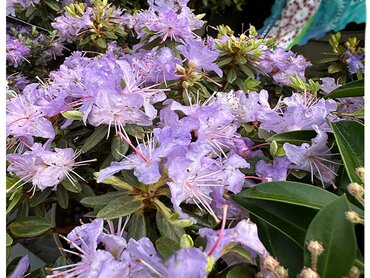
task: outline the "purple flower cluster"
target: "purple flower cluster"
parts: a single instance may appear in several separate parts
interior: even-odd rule
[[[190,67],[195,70],[198,71],[202,69],[208,71],[212,71],[216,72],[219,77],[223,77],[223,73],[221,70],[214,62],[218,57],[219,51],[215,49],[214,43],[212,38],[208,37],[206,41],[201,41],[203,40],[197,39],[187,40],[184,45],[179,45],[177,48],[181,53],[187,60]]]
[[[42,65],[52,60],[55,60],[57,56],[62,56],[63,54],[64,47],[59,39],[51,38],[42,33],[40,33],[28,26],[16,24],[7,24],[7,30],[6,53],[8,64],[16,68],[25,61],[29,62],[27,59],[34,61],[36,65]]]
[[[22,9],[26,9],[32,5],[38,4],[41,1],[39,0],[6,0],[6,15],[10,15],[15,16],[16,7],[18,6],[19,7]]]
[[[30,48],[26,45],[19,39],[15,37],[8,34],[6,36],[6,59],[8,64],[16,68],[22,63],[26,61],[27,61],[27,57],[31,54],[31,52]]]
[[[192,12],[187,6],[187,0],[172,1],[164,0],[149,0],[149,9],[141,12],[136,15],[131,16],[131,22],[135,22],[133,26],[138,35],[137,38],[144,40],[152,41],[158,38],[163,42],[168,38],[175,41],[180,42],[193,39],[195,37],[194,30],[199,29],[203,26],[204,22],[195,15]]]
[[[364,66],[363,62],[364,56],[364,52],[363,52],[359,54],[354,54],[347,50],[342,54],[342,58],[344,58],[347,64],[349,73],[354,74],[358,72],[359,71],[363,73],[364,71]]]
[[[53,274],[46,276],[52,278],[64,275],[83,277],[168,277],[194,277],[205,278],[212,269],[214,263],[226,253],[229,246],[240,244],[249,251],[250,255],[255,259],[258,255],[262,260],[269,254],[258,238],[256,225],[244,219],[233,228],[227,229],[223,228],[219,231],[206,228],[200,229],[199,234],[207,240],[207,245],[204,251],[194,247],[183,248],[177,251],[166,260],[158,253],[150,239],[146,237],[136,240],[131,238],[126,242],[124,229],[129,219],[122,225],[122,218],[119,219],[117,231],[115,231],[113,223],[109,221],[109,231],[104,228],[103,220],[99,218],[72,230],[65,239],[76,252],[64,249],[64,251],[73,254],[78,254],[82,261],[75,264],[52,268]],[[270,277],[267,270],[262,269],[268,277]]]
[[[297,76],[304,80],[305,80],[305,71],[307,67],[311,66],[311,63],[305,59],[302,55],[296,55],[291,51],[286,51],[282,48],[276,48],[273,52],[269,49],[263,51],[259,61],[257,63],[263,72],[271,76],[276,83],[282,85],[289,85],[291,82],[290,78]]]
[[[128,142],[135,152],[125,157],[119,162],[113,162],[111,166],[100,171],[98,181],[99,182],[124,169],[133,169],[136,176],[140,182],[147,184],[154,184],[167,175],[169,180],[168,185],[171,192],[171,198],[175,211],[184,216],[179,205],[184,202],[198,205],[208,212],[218,221],[214,209],[220,208],[225,201],[223,197],[224,189],[236,193],[240,192],[244,183],[244,175],[237,168],[248,168],[249,164],[237,153],[242,153],[239,149],[248,150],[247,146],[241,135],[236,132],[238,125],[235,117],[230,112],[228,106],[211,99],[201,105],[197,103],[190,106],[184,106],[172,100],[164,101],[166,107],[161,110],[159,128],[155,128],[151,136],[147,136],[146,141],[134,146],[123,129],[120,135],[122,139]],[[180,118],[176,111],[181,111],[185,116]]]
[[[62,181],[67,178],[74,185],[77,179],[72,175],[82,178],[74,171],[74,167],[85,165],[88,161],[75,162],[75,159],[80,155],[70,148],[56,148],[52,149],[50,146],[51,141],[49,140],[43,145],[39,143],[35,143],[30,147],[25,140],[21,141],[30,149],[20,153],[7,154],[7,160],[9,164],[7,171],[16,175],[20,180],[7,190],[10,191],[27,183],[32,183],[32,189],[34,195],[36,188],[43,190],[49,187],[54,188]]]

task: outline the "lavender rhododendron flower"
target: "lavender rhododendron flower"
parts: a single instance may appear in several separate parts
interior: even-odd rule
[[[264,112],[258,115],[258,119],[261,123],[260,127],[268,131],[273,131],[277,133],[296,130],[313,129],[313,125],[317,125],[322,129],[326,131],[330,131],[326,118],[329,117],[333,117],[330,113],[336,111],[337,105],[335,101],[330,99],[329,100],[319,99],[308,93],[301,94],[297,93],[293,93],[292,97],[285,97],[282,102],[286,108],[277,110]]]
[[[342,56],[345,60],[348,66],[348,71],[352,74],[354,74],[359,71],[364,72],[364,65],[362,61],[364,57],[364,53],[358,54],[354,54],[347,50],[342,55]]]
[[[138,38],[148,39],[149,41],[153,41],[154,39],[159,38],[164,41],[168,38],[175,41],[183,41],[187,39],[191,39],[195,37],[193,31],[202,27],[203,25],[203,21],[197,18],[186,5],[187,1],[178,1],[171,0],[167,1],[149,1],[149,10],[139,13],[136,17],[137,24],[134,26],[135,30],[138,34]],[[147,37],[149,32],[149,39]]]
[[[207,41],[199,40],[194,40],[196,39],[186,41],[185,45],[179,45],[177,48],[181,53],[188,61],[189,66],[197,71],[203,69],[203,70],[212,71],[216,72],[219,77],[222,77],[223,74],[221,70],[214,62],[218,57],[219,53],[220,52],[213,47],[213,43],[210,37]]]
[[[293,163],[289,168],[303,170],[311,173],[311,179],[312,181],[314,176],[318,178],[324,186],[325,183],[334,184],[334,179],[336,175],[335,171],[337,167],[338,162],[331,159],[332,153],[331,155],[330,148],[326,145],[327,143],[328,135],[320,129],[317,125],[313,125],[313,129],[317,132],[317,136],[310,141],[312,141],[311,145],[307,143],[304,143],[300,146],[293,145],[289,143],[285,143],[283,147],[286,153],[287,158]]]
[[[311,66],[311,63],[305,59],[302,55],[294,55],[294,53],[290,51],[286,51],[282,48],[278,48],[273,51],[267,50],[263,51],[260,61],[258,63],[262,70],[264,72],[272,76],[273,80],[278,84],[284,85],[288,85],[291,83],[290,78],[297,75],[303,80],[305,80],[305,71],[307,67]]]
[[[339,98],[338,101],[338,107],[337,111],[342,113],[346,113],[350,114],[355,112],[359,110],[364,107],[364,98],[362,97],[345,97],[343,98]],[[330,93],[337,88],[338,88],[342,85],[340,85],[336,83],[334,78],[327,77],[325,78],[321,78],[322,83],[320,87],[324,92],[328,94]]]
[[[262,160],[258,161],[256,165],[256,174],[262,178],[267,178],[268,180],[275,181],[282,180],[282,181],[286,180],[287,176],[288,167],[291,163],[289,159],[288,160],[285,156],[283,157],[275,157],[272,162],[272,164],[270,164]]]
[[[27,61],[27,57],[31,54],[29,47],[19,40],[19,39],[7,34],[6,37],[6,59],[8,63],[16,68],[22,63],[26,61]]]
[[[86,165],[86,163],[96,160],[75,162],[75,159],[80,155],[70,148],[54,148],[54,150],[50,150],[50,140],[43,145],[36,143],[28,150],[20,154],[15,153],[7,155],[7,159],[10,164],[7,169],[8,172],[16,174],[21,179],[11,187],[8,191],[18,186],[21,186],[26,183],[31,182],[33,192],[35,192],[36,188],[43,190],[49,187],[53,188],[66,178],[73,184],[76,182],[76,178],[73,176],[82,177],[74,171],[74,167]]]

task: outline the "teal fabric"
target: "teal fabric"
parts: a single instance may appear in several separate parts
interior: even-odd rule
[[[345,28],[347,24],[351,22],[360,23],[366,23],[366,0],[322,0],[319,8],[315,15],[313,20],[309,28],[301,40],[297,45],[302,45],[306,43],[311,39],[319,39],[325,36],[327,32],[334,30],[336,32]],[[270,17],[265,20],[264,27],[260,30],[260,34],[266,35],[276,20],[279,20],[287,0],[276,0],[272,8],[272,13]]]

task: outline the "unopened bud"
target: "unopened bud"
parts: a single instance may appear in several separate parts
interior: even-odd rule
[[[263,268],[267,270],[267,271],[271,271],[271,272],[275,270],[280,264],[278,261],[271,256],[268,256],[264,258],[263,263]]]
[[[304,268],[301,272],[299,277],[304,278],[320,278],[319,274],[310,268]]]
[[[363,197],[364,193],[364,188],[360,185],[357,183],[350,183],[347,187],[348,192],[354,196],[357,197]]]
[[[287,271],[283,266],[278,266],[273,273],[274,273],[274,277],[279,278],[287,278],[289,277],[288,273],[288,269]]]
[[[353,223],[363,223],[363,221],[357,212],[353,211],[348,211],[345,213],[347,220],[348,220],[352,222]]]
[[[361,273],[360,274],[360,270],[355,266],[352,266],[349,272],[348,277],[351,278],[359,278]]]
[[[255,278],[264,278],[264,274],[263,276],[262,272],[259,272],[255,274]]]
[[[323,246],[317,241],[312,240],[308,243],[307,248],[311,254],[317,256],[321,254],[324,250]]]
[[[356,169],[356,174],[362,179],[364,179],[365,171],[364,167],[360,167]]]

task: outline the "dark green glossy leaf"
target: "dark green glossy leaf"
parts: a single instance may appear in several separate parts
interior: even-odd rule
[[[316,215],[317,211],[313,209],[301,206],[279,202],[245,198],[241,198],[237,196],[233,196],[234,201],[241,207],[252,214],[278,230],[297,244],[303,248],[306,230],[314,216]]]
[[[277,258],[281,265],[288,269],[290,277],[295,277],[301,270],[303,266],[303,251],[302,247],[298,245],[293,241],[278,230],[262,220],[252,215],[251,220],[257,224],[258,230],[258,235],[265,247],[273,257]],[[289,250],[289,252],[286,251]]]
[[[360,179],[356,174],[356,168],[364,166],[364,126],[360,123],[352,121],[339,121],[341,122],[331,123],[330,124],[333,130],[336,141],[346,170],[349,178],[353,182],[362,183]]]
[[[133,213],[130,218],[128,225],[127,239],[132,238],[136,240],[138,240],[143,237],[147,236],[147,227],[145,218],[144,214],[140,213]]]
[[[114,199],[106,205],[103,209],[99,211],[97,217],[107,219],[113,219],[121,217],[126,216],[138,210],[144,206],[142,202],[135,199],[131,196],[127,195],[123,196],[121,196]]]
[[[18,237],[33,237],[38,236],[44,233],[54,226],[52,224],[50,220],[50,219],[44,217],[36,216],[27,216],[29,217],[25,217],[17,219],[9,225],[9,230],[10,228],[11,233]]]
[[[92,134],[88,137],[81,149],[82,153],[86,153],[101,142],[107,134],[108,131],[108,127],[105,125],[100,125],[100,126],[96,128]]]
[[[239,193],[233,197],[235,201],[242,202],[241,199],[256,199],[280,202],[285,203],[302,206],[318,210],[337,198],[335,194],[321,188],[311,185],[303,183],[287,181],[272,181],[274,182],[261,183],[256,186]]]
[[[115,192],[109,192],[105,194],[97,196],[87,197],[83,198],[80,202],[82,204],[89,207],[102,206],[109,204],[110,202],[118,197],[123,196],[128,194],[128,192],[124,191],[117,191]]]
[[[34,207],[45,201],[48,197],[52,191],[51,188],[46,188],[45,190],[41,191],[37,191],[34,195],[29,201],[28,203],[30,207]]]
[[[300,130],[296,131],[293,131],[276,134],[266,139],[267,142],[277,141],[275,142],[279,143],[289,143],[297,145],[300,145],[304,143],[311,143],[311,139],[315,137],[317,135],[315,131],[311,130]]]
[[[57,189],[56,194],[57,201],[61,208],[66,209],[68,208],[69,202],[69,194],[67,190],[61,185],[59,185]]]
[[[362,79],[363,80],[358,80],[351,82],[339,87],[331,92],[330,94],[324,96],[324,98],[338,98],[349,97],[364,96],[364,80]]]
[[[345,195],[342,196],[325,206],[313,219],[309,227],[305,239],[305,243],[315,239],[323,245],[324,251],[318,258],[317,269],[318,272],[322,278],[342,277],[346,275],[351,267],[353,266],[356,255],[357,247],[354,229],[354,224],[346,219],[345,213],[351,209]],[[304,257],[305,265],[310,266],[310,255],[307,249],[305,250]]]

